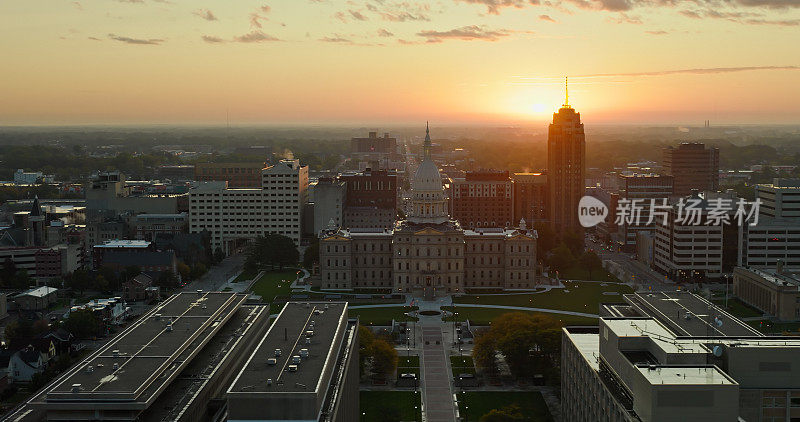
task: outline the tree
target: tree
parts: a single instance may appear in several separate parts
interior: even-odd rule
[[[11,286],[14,276],[17,272],[16,266],[11,258],[12,257],[7,257],[4,262],[2,270],[0,273],[0,279],[4,286]]]
[[[387,376],[396,370],[398,359],[398,354],[395,348],[385,340],[381,339],[375,339],[370,348],[371,354],[372,372],[378,375]]]
[[[371,355],[371,347],[375,339],[374,334],[366,327],[359,325],[359,365],[362,376],[366,371],[366,365]]]
[[[91,282],[91,278],[87,270],[83,269],[78,269],[68,276],[66,280],[66,285],[70,288],[78,292],[82,295],[85,290],[89,287]]]
[[[533,225],[538,234],[537,245],[537,252],[543,257],[555,247],[555,239],[556,235],[550,224],[543,222],[538,222]]]
[[[18,289],[26,289],[30,286],[32,282],[31,278],[26,270],[20,270],[16,272],[11,281],[11,287]]]
[[[585,245],[584,238],[572,231],[567,231],[563,237],[563,242],[570,250],[573,256],[578,256],[585,250]]]
[[[557,368],[560,356],[560,326],[556,320],[542,314],[506,313],[493,320],[490,328],[476,339],[473,351],[473,357],[480,366],[487,368],[496,367],[495,357],[498,352],[503,356],[512,374],[516,376],[527,376],[542,373],[549,377],[558,375],[553,372],[553,368]]]
[[[490,335],[489,331],[486,331],[477,336],[474,341],[474,345],[472,355],[475,363],[479,368],[483,368],[488,372],[493,374],[497,372],[496,347],[496,342],[494,336]]]
[[[93,311],[86,309],[81,309],[70,312],[68,317],[64,322],[64,328],[71,333],[78,339],[85,339],[95,337],[101,335],[103,332],[103,325],[99,318],[95,315]]]
[[[190,278],[191,273],[191,269],[188,265],[181,261],[177,263],[177,270],[182,279],[187,280]]]
[[[525,420],[520,408],[516,403],[499,409],[493,409],[481,417],[480,422],[520,422]]]
[[[213,255],[213,259],[215,263],[219,263],[220,262],[225,258],[225,254],[221,248],[217,247],[214,251]]]
[[[273,268],[277,266],[282,270],[284,266],[296,264],[299,260],[299,253],[292,240],[288,237],[282,235],[269,233],[265,236],[255,239],[247,250],[247,255],[245,263],[245,268],[250,271],[257,270],[269,266]]]
[[[193,279],[198,279],[204,275],[207,271],[207,267],[202,263],[198,262],[198,263],[191,267],[190,278]]]
[[[593,279],[592,274],[595,271],[602,269],[602,261],[598,255],[593,251],[587,251],[580,255],[578,262],[581,266],[588,271],[589,275],[589,279]]]
[[[171,271],[165,271],[160,274],[158,279],[156,280],[156,284],[162,287],[169,288],[175,288],[178,284],[178,280],[176,275]]]
[[[108,291],[109,286],[109,282],[103,274],[97,274],[94,281],[94,288],[100,291],[104,292]]]
[[[559,246],[552,250],[551,255],[549,258],[549,266],[558,271],[563,271],[567,269],[573,265],[575,260],[574,256],[569,248],[562,242]]]
[[[306,269],[310,269],[313,267],[314,263],[319,262],[320,247],[319,240],[315,239],[305,250],[303,256],[303,265]]]

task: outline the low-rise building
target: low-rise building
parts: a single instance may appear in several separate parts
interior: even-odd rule
[[[800,276],[785,270],[783,262],[779,261],[775,268],[748,268],[736,267],[733,273],[733,293],[742,301],[781,321],[793,321],[800,320]]]
[[[661,292],[624,295],[625,304],[601,304],[599,325],[595,327],[567,327],[563,329],[561,369],[561,413],[565,421],[628,421],[632,422],[707,421],[767,421],[800,419],[800,409],[792,405],[798,403],[800,384],[800,340],[792,337],[771,337],[763,335],[748,325],[702,298],[687,292]]]
[[[48,307],[56,302],[58,298],[58,289],[46,286],[42,286],[28,290],[15,296],[14,301],[17,305],[19,309],[30,311],[38,311],[47,309]]]

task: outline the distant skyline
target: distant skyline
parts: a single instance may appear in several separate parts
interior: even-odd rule
[[[800,1],[788,0],[443,0],[426,2],[409,0],[296,0],[238,1],[116,0],[47,1],[7,0],[0,2],[0,46],[4,59],[0,71],[0,125],[135,125],[192,124],[225,125],[228,111],[232,125],[278,124],[400,125],[429,120],[442,124],[545,124],[564,101],[563,76],[570,76],[570,102],[588,124],[704,124],[800,124],[800,59],[796,53],[800,35]]]

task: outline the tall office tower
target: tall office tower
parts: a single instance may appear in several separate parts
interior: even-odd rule
[[[553,121],[549,128],[547,153],[548,157],[548,180],[550,185],[548,206],[551,224],[557,234],[562,235],[568,232],[583,233],[583,228],[579,225],[578,214],[578,203],[585,193],[585,143],[584,126],[580,120],[580,115],[570,106],[567,92],[565,103],[553,117]]]
[[[478,227],[495,227],[502,228],[510,226],[520,221],[513,221],[513,197],[512,182],[507,171],[471,171],[466,173],[466,177],[462,179],[458,178],[453,181],[451,201],[452,218],[460,222],[462,227],[471,229]]]
[[[674,176],[674,195],[683,196],[691,194],[693,190],[702,191],[716,191],[719,186],[719,150],[715,148],[707,148],[701,143],[682,143],[677,148],[668,147],[663,150],[663,167],[662,174]]]
[[[196,181],[228,181],[228,188],[257,188],[261,186],[261,179],[262,169],[267,167],[266,163],[262,161],[261,162],[241,163],[198,163],[194,169]]]

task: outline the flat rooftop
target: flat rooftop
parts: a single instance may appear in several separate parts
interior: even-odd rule
[[[325,373],[335,365],[340,346],[344,337],[347,319],[347,302],[288,302],[285,306],[240,373],[227,392],[236,393],[313,392],[319,389]],[[301,349],[305,349],[309,352],[307,358],[301,358],[296,371],[290,371],[290,365],[294,365],[292,357],[301,355]],[[313,336],[308,334],[313,324]],[[276,349],[280,349],[280,356],[276,356]],[[275,359],[274,363],[270,363],[269,359]],[[322,389],[327,388],[327,380]],[[272,380],[272,384],[268,385],[268,380]]]
[[[626,301],[631,304],[644,315],[658,320],[679,336],[709,336],[713,337],[762,336],[760,332],[708,301],[692,293],[680,291],[681,292],[660,292],[627,294],[623,296]],[[717,317],[721,321],[721,325],[716,321]]]
[[[191,358],[239,308],[246,299],[246,295],[240,295],[230,292],[194,292],[175,294],[145,315],[88,358],[76,366],[47,392],[47,402],[68,401],[147,401],[155,397],[188,362]]]
[[[692,367],[672,366],[659,366],[655,367],[641,366],[637,366],[638,371],[653,385],[737,385],[737,383],[719,370],[717,367],[711,366]]]
[[[677,342],[674,334],[662,325],[659,321],[647,318],[627,319],[607,319],[603,318],[602,322],[619,337],[648,337],[667,353],[705,353],[709,351],[703,344],[691,342]]]
[[[564,327],[564,335],[567,335],[589,365],[594,371],[598,371],[599,369],[598,357],[600,356],[599,343],[599,329],[595,326],[593,330],[583,330],[584,327]]]

